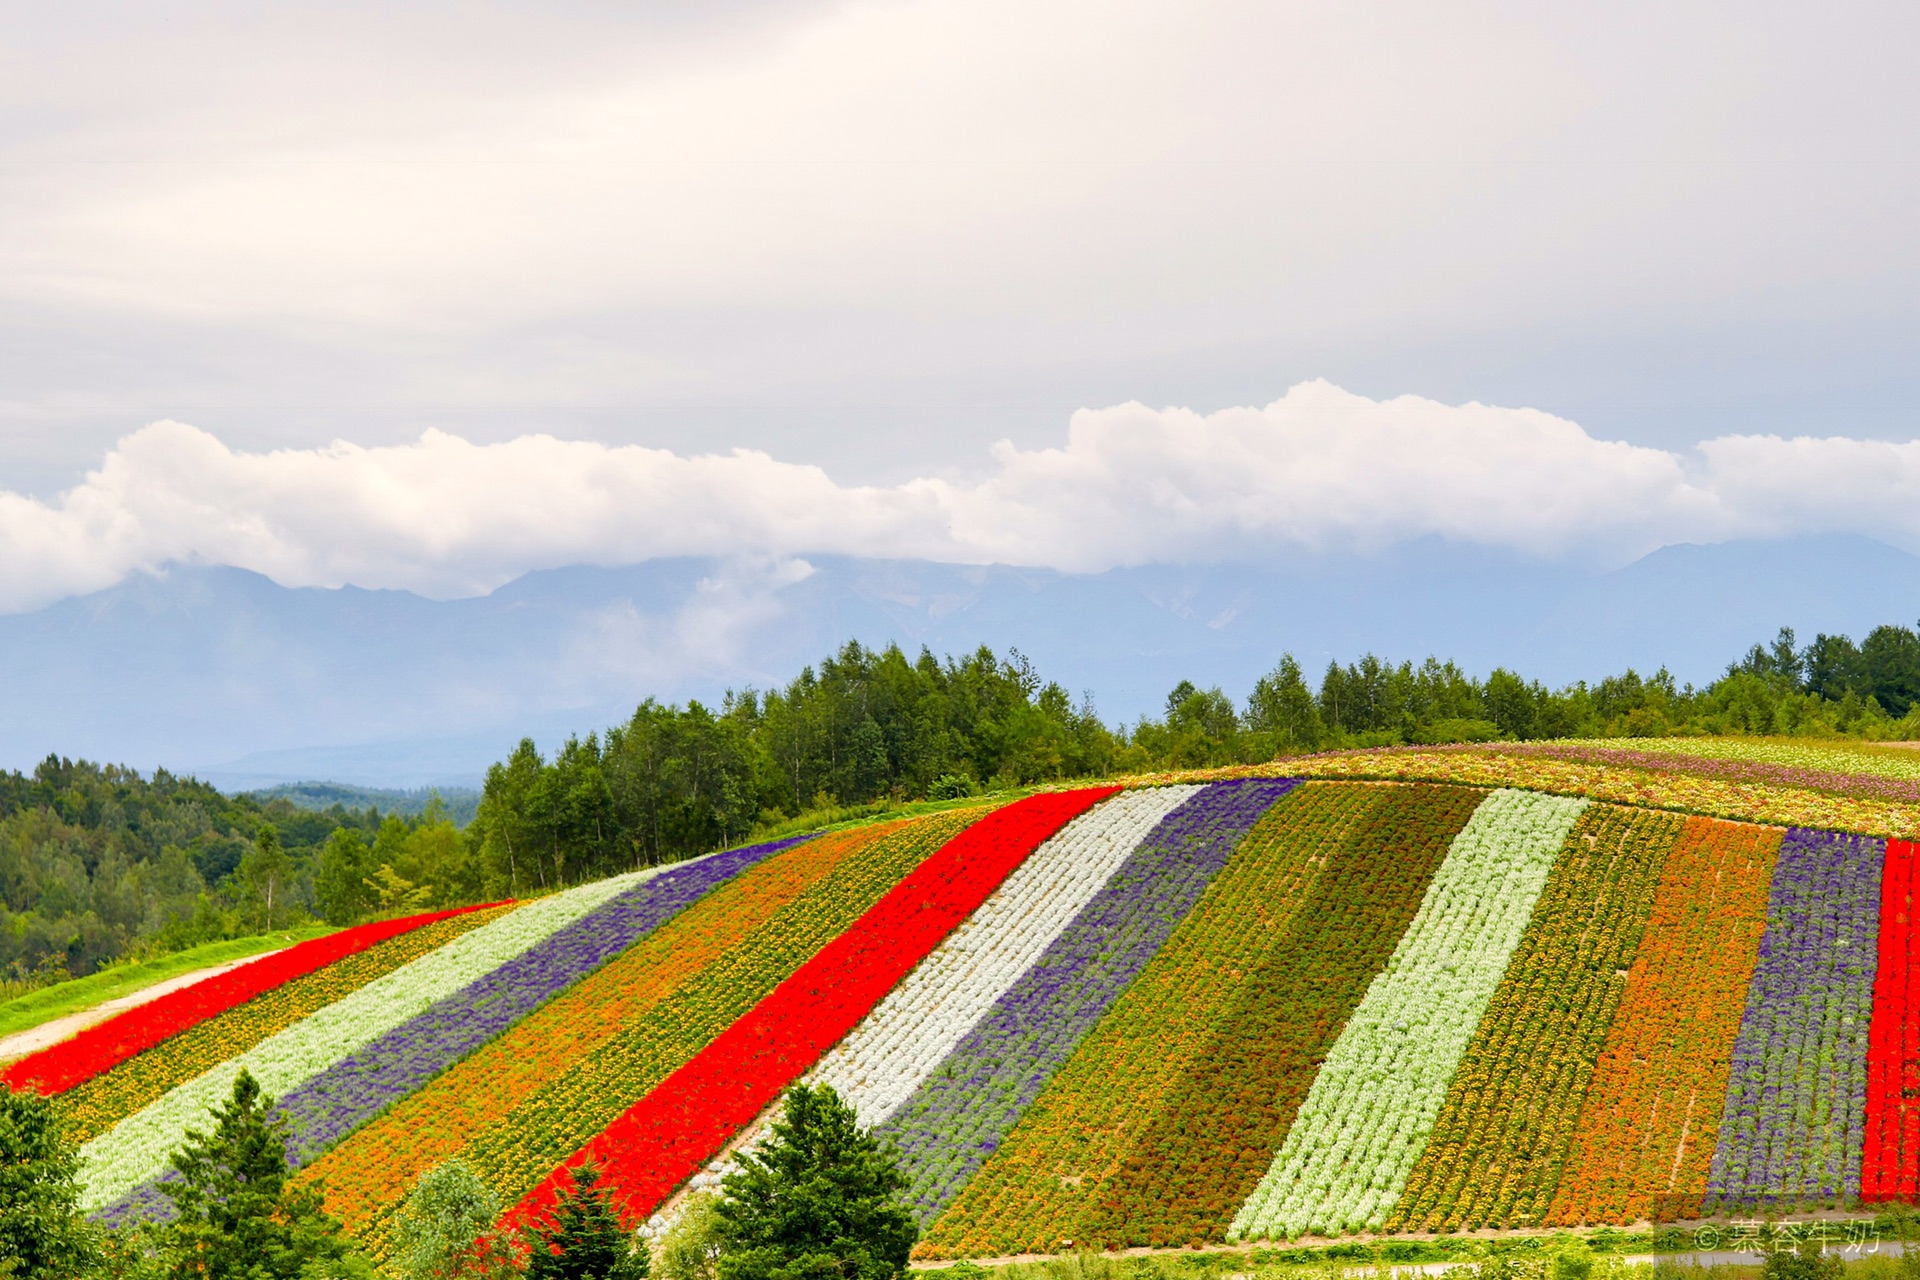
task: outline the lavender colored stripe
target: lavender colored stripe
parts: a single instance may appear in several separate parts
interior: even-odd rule
[[[1772,882],[1766,923],[1733,1055],[1730,1081],[1708,1183],[1708,1204],[1729,1209],[1857,1199],[1864,1125],[1867,1047],[1877,955],[1880,887],[1885,841],[1870,837],[1794,828],[1785,835]]]
[[[902,1167],[912,1181],[908,1195],[922,1224],[928,1224],[958,1195],[1074,1048],[1165,942],[1264,811],[1298,784],[1296,779],[1249,779],[1212,784],[1165,817],[1041,956],[981,1018],[912,1097],[876,1129],[877,1135],[898,1145]]]
[[[800,836],[723,852],[669,868],[617,896],[534,947],[323,1072],[279,1100],[273,1115],[288,1122],[288,1163],[297,1169],[311,1162],[351,1132],[612,959],[717,886],[760,860],[811,837]],[[171,1203],[149,1182],[98,1215],[112,1225],[140,1218],[171,1218]]]

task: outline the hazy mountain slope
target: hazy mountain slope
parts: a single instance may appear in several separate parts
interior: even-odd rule
[[[1086,576],[1010,568],[819,558],[810,567],[670,560],[623,568],[577,567],[531,574],[483,598],[440,602],[397,591],[286,589],[239,569],[184,566],[0,622],[0,663],[9,674],[0,763],[22,767],[51,752],[199,770],[235,786],[318,778],[394,787],[470,781],[524,732],[546,741],[622,718],[642,696],[712,698],[729,685],[778,683],[848,638],[949,652],[985,644],[1018,647],[1049,677],[1091,695],[1109,720],[1155,710],[1177,679],[1220,684],[1237,697],[1287,649],[1313,669],[1333,657],[1450,655],[1474,671],[1502,664],[1553,683],[1667,663],[1682,680],[1703,681],[1779,625],[1854,634],[1920,614],[1920,559],[1867,539],[1840,536],[1783,542],[1669,547],[1608,575],[1424,542],[1369,559],[1325,558],[1250,566],[1149,566]]]

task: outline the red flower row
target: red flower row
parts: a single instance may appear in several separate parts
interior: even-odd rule
[[[1886,850],[1883,873],[1878,965],[1869,1040],[1861,1198],[1864,1202],[1914,1201],[1920,1176],[1920,1022],[1916,1022],[1913,983],[1920,974],[1913,963],[1914,931],[1912,925],[1916,843],[1891,839]]]
[[[47,1049],[17,1061],[0,1076],[0,1081],[15,1091],[30,1087],[44,1095],[59,1094],[170,1038],[274,988],[392,938],[440,920],[502,904],[496,903],[416,915],[356,926],[270,954],[121,1013]]]
[[[631,1223],[641,1220],[830,1048],[961,922],[966,919],[1041,842],[1119,788],[1103,787],[1032,796],[984,817],[950,840],[750,1010],[568,1159],[503,1216],[503,1221],[523,1223],[544,1219],[574,1167],[591,1160],[605,1171],[604,1184]]]

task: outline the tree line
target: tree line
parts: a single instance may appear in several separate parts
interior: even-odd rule
[[[107,964],[315,920],[338,925],[408,911],[520,896],[715,849],[770,832],[816,826],[910,802],[1120,773],[1262,761],[1289,754],[1354,747],[1490,740],[1731,733],[1920,738],[1920,636],[1905,626],[1876,627],[1862,642],[1823,634],[1802,646],[1790,630],[1753,647],[1704,688],[1679,685],[1664,669],[1551,688],[1505,668],[1472,677],[1451,661],[1391,662],[1370,654],[1311,674],[1287,654],[1238,701],[1219,688],[1176,683],[1158,715],[1113,725],[1022,656],[986,648],[948,659],[851,643],[778,689],[730,692],[715,706],[642,701],[627,722],[568,741],[548,755],[526,740],[490,769],[470,823],[433,800],[411,815],[343,805],[303,809],[292,796],[228,795],[190,778],[50,757],[30,774],[0,771],[0,997]]]
[[[729,692],[717,708],[644,701],[626,724],[568,741],[547,758],[527,739],[490,771],[468,836],[474,872],[494,892],[523,892],[681,858],[811,818],[821,821],[910,800],[947,798],[1075,778],[1270,760],[1280,755],[1356,747],[1572,737],[1655,737],[1673,734],[1794,734],[1920,739],[1920,636],[1907,627],[1882,626],[1861,643],[1822,634],[1800,649],[1791,630],[1752,650],[1706,687],[1680,686],[1664,668],[1646,677],[1635,671],[1554,689],[1501,667],[1478,679],[1448,660],[1391,663],[1372,655],[1327,666],[1314,685],[1293,655],[1284,655],[1239,704],[1223,690],[1181,681],[1170,691],[1160,716],[1112,726],[1015,652],[1003,659],[985,647],[957,660],[851,643],[780,690]]]

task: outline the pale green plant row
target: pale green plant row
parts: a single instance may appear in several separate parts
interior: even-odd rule
[[[1413,1166],[1423,1152],[1460,1061],[1527,926],[1555,859],[1587,801],[1507,789],[1491,792],[1453,841],[1406,932],[1335,1042],[1269,1170],[1234,1220],[1230,1235],[1240,1239],[1312,1233],[1332,1235],[1379,1226],[1404,1190]]]
[[[206,1128],[213,1108],[228,1096],[242,1068],[250,1071],[269,1095],[278,1097],[518,955],[656,871],[650,869],[596,882],[530,902],[373,982],[169,1092],[82,1147],[81,1205],[87,1212],[105,1207],[163,1171],[170,1153],[181,1145],[189,1128]]]

